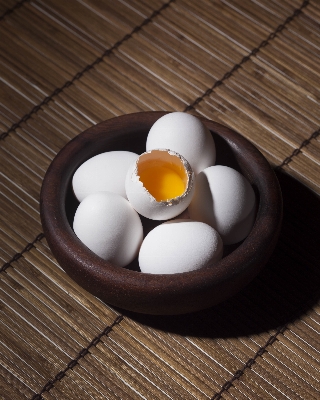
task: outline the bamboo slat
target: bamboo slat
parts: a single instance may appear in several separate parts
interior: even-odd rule
[[[59,0],[0,0],[0,128],[0,314],[0,397],[4,399],[189,399],[317,399],[319,391],[320,354],[319,257],[320,129],[319,94],[320,4],[315,0],[254,0],[198,0],[145,1]],[[152,110],[185,111],[217,121],[235,129],[257,146],[276,169],[284,199],[284,221],[278,245],[266,267],[253,282],[237,295],[218,306],[191,315],[173,316],[147,316],[116,309],[100,301],[80,287],[59,267],[43,236],[39,213],[39,195],[43,177],[51,161],[61,148],[78,134],[98,122],[127,113]]]
[[[284,168],[286,171],[290,171],[290,173],[300,181],[301,181],[317,193],[319,193],[320,181],[320,167],[319,162],[315,162],[308,157],[307,157],[302,153],[293,159],[293,161]]]
[[[10,13],[12,8],[20,6],[19,5],[19,3],[15,0],[1,0],[0,5],[0,17],[3,18]]]

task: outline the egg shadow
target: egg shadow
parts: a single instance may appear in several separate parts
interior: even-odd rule
[[[299,182],[280,170],[276,172],[282,191],[284,215],[282,228],[278,243],[272,256],[263,270],[251,283],[235,296],[226,301],[211,308],[190,314],[170,316],[146,315],[123,310],[118,310],[124,315],[142,324],[158,329],[183,335],[202,337],[235,337],[261,333],[287,324],[301,316],[315,304],[320,299],[320,248],[319,244],[320,232],[320,198]]]

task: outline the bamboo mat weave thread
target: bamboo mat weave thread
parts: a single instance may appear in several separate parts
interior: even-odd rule
[[[320,176],[319,111],[320,5],[318,1],[215,0],[128,1],[74,0],[38,0],[8,1],[0,0],[1,59],[0,116],[1,131],[0,138],[0,255],[1,331],[0,394],[5,399],[318,399],[320,391],[319,290]],[[278,247],[264,271],[237,296],[214,308],[190,315],[170,317],[143,316],[114,309],[93,297],[67,277],[53,257],[43,235],[39,215],[39,195],[43,176],[54,156],[69,140],[93,124],[121,114],[150,110],[184,111],[203,116],[234,128],[258,147],[276,170],[284,195],[284,223]]]

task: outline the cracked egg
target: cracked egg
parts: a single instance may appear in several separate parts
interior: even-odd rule
[[[129,169],[127,174],[125,186],[128,199],[135,210],[142,215],[147,218],[155,220],[165,220],[173,218],[180,214],[187,208],[191,201],[194,190],[194,174],[190,165],[186,159],[181,155],[173,151],[166,149],[155,149],[141,154]]]

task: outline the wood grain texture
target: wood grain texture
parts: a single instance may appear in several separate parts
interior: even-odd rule
[[[319,391],[320,352],[319,263],[319,206],[320,182],[319,133],[320,124],[319,101],[320,7],[318,1],[288,0],[279,1],[259,0],[199,0],[105,1],[97,0],[35,1],[1,0],[0,5],[0,129],[0,259],[1,331],[0,397],[6,399],[177,399],[317,399]],[[65,274],[56,261],[42,235],[39,213],[39,197],[43,176],[52,159],[70,139],[95,124],[113,117],[140,111],[181,111],[188,108],[193,114],[205,117],[233,128],[256,145],[276,169],[284,197],[284,222],[278,246],[263,272],[243,291],[218,307],[182,317],[149,317],[114,309],[87,293]]]

